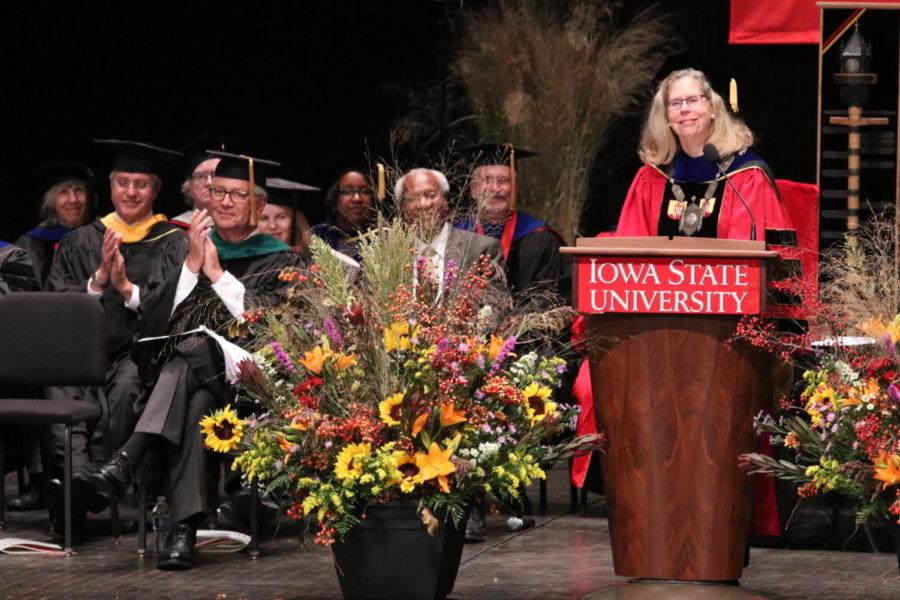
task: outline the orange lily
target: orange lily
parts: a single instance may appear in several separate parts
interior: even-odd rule
[[[314,374],[320,374],[323,368],[325,360],[325,355],[321,346],[316,346],[312,351],[304,352],[304,357],[298,361],[310,372]]]
[[[440,423],[442,427],[446,427],[465,422],[466,418],[464,410],[455,410],[454,402],[448,402],[440,405],[441,412],[440,417]]]
[[[454,451],[451,447],[443,451],[438,443],[432,442],[427,454],[421,453],[416,453],[416,461],[420,469],[419,476],[419,480],[423,482],[432,479],[437,478],[440,489],[447,494],[450,490],[447,475],[456,471],[456,466],[450,461],[450,457]]]
[[[426,411],[417,416],[413,424],[412,431],[412,437],[416,437],[422,430],[424,428],[427,421],[430,416],[430,411]]]
[[[900,484],[900,455],[890,455],[883,452],[876,458],[874,467],[875,473],[874,478],[883,482],[885,487]]]
[[[335,357],[335,364],[338,370],[342,370],[356,365],[357,361],[357,355],[355,354],[347,355],[339,353],[335,353],[333,356]]]

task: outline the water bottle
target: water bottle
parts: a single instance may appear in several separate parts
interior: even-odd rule
[[[165,545],[169,527],[169,507],[164,496],[157,496],[155,505],[152,510],[152,525],[154,532],[154,548],[156,553],[161,553]]]

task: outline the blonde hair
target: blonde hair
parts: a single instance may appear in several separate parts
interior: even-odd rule
[[[688,77],[697,81],[700,85],[703,95],[708,98],[712,106],[710,115],[715,116],[711,121],[708,143],[715,145],[722,157],[726,157],[751,147],[754,141],[753,134],[743,121],[728,110],[722,97],[713,90],[705,74],[698,70],[689,68],[672,72],[659,84],[653,98],[642,132],[638,155],[645,164],[657,166],[671,163],[680,147],[679,140],[669,126],[667,102],[669,89],[675,81]]]

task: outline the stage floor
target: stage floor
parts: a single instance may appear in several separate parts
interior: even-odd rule
[[[271,530],[261,536],[262,557],[252,561],[246,552],[234,554],[200,555],[193,570],[185,572],[156,571],[151,555],[141,560],[136,553],[136,534],[128,533],[117,547],[108,536],[108,514],[92,515],[86,541],[76,547],[77,555],[69,558],[44,556],[13,556],[0,554],[0,599],[45,599],[262,600],[337,599],[341,598],[329,550],[314,546],[307,552],[300,548],[293,530],[283,529],[276,537]],[[485,543],[467,545],[452,598],[458,600],[575,599],[599,588],[626,583],[614,573],[602,498],[592,495],[586,516],[569,514],[569,491],[565,469],[550,472],[550,502],[547,516],[536,516],[537,527],[518,533],[507,532],[500,518],[489,518],[489,531]],[[849,599],[886,600],[900,598],[900,582],[895,555],[753,548],[741,582],[743,589],[760,597],[778,599]],[[7,513],[7,525],[0,537],[21,537],[51,541],[42,513]],[[622,598],[665,598],[648,588],[645,593],[631,588]],[[15,475],[6,478],[7,493],[15,493]],[[706,589],[702,598],[716,598],[715,590]],[[721,598],[732,598],[731,589],[722,589]],[[134,509],[125,509],[125,517],[134,517]],[[536,489],[530,496],[536,502]]]

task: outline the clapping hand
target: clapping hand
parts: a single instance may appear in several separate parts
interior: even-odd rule
[[[208,240],[209,230],[212,225],[212,220],[206,209],[193,211],[191,219],[191,227],[189,235],[189,249],[188,256],[185,263],[188,269],[193,273],[197,274],[203,269],[205,273],[206,249]]]

